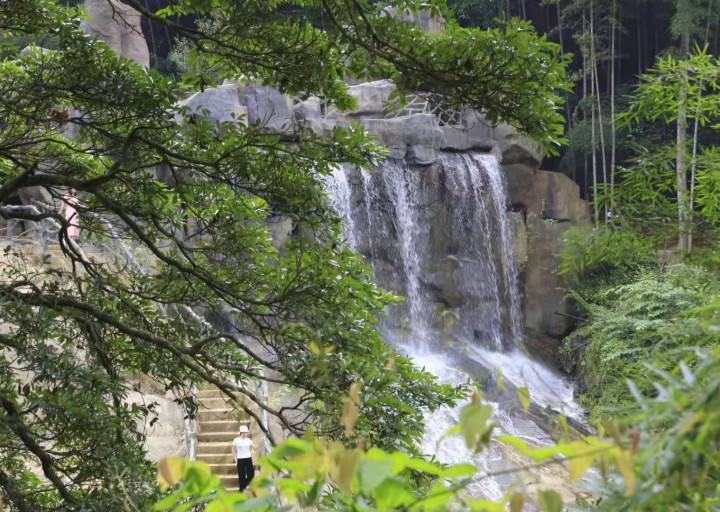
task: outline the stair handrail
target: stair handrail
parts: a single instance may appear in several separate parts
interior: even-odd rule
[[[187,456],[190,460],[196,460],[197,454],[197,447],[198,443],[197,434],[197,421],[195,415],[188,409],[187,405],[183,400],[183,406],[185,411],[184,420],[184,430],[186,446]],[[197,390],[194,385],[191,390],[191,394],[193,403],[197,403],[198,396],[197,395]]]
[[[257,395],[259,396],[261,400],[268,401],[269,395],[268,382],[262,379],[254,380]],[[272,446],[267,436],[265,435],[261,435],[261,447],[262,455],[268,455],[272,450]],[[260,412],[260,418],[264,431],[269,431],[269,417],[268,413],[264,408]],[[264,371],[261,371],[261,375],[264,375]]]

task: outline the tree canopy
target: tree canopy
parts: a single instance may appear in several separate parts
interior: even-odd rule
[[[356,382],[362,389],[358,425],[347,440],[410,449],[422,430],[422,410],[453,401],[459,392],[441,384],[387,347],[376,330],[376,318],[393,297],[376,287],[362,261],[339,242],[339,223],[327,205],[321,179],[341,161],[367,167],[383,153],[360,127],[337,129],[325,139],[297,128],[284,138],[260,125],[212,121],[191,114],[177,102],[193,91],[227,79],[266,83],[294,95],[316,94],[343,109],[351,105],[343,77],[391,77],[403,91],[440,91],[451,103],[482,109],[491,120],[506,120],[551,146],[561,140],[564,66],[556,45],[537,35],[527,23],[513,22],[488,31],[462,29],[450,20],[446,32],[431,36],[364,0],[233,1],[182,0],[152,13],[137,1],[125,0],[155,22],[173,26],[189,46],[190,71],[180,78],[168,77],[118,57],[104,44],[80,29],[81,10],[58,0],[22,0],[0,4],[4,48],[0,65],[0,215],[3,219],[48,225],[63,257],[31,266],[21,245],[7,246],[0,290],[0,493],[15,511],[142,509],[156,493],[135,422],[154,417],[153,406],[127,403],[128,378],[139,373],[150,376],[193,410],[190,387],[203,382],[216,384],[252,416],[268,413],[289,433],[299,434],[310,428],[323,437],[344,438],[340,417],[347,389]],[[264,381],[297,390],[296,403],[278,406],[265,402],[252,383]],[[269,222],[279,217],[292,220],[294,234],[281,249],[272,243]],[[71,222],[59,212],[74,189],[83,243],[70,236]],[[310,9],[326,21],[321,27],[282,10],[289,5]],[[175,25],[176,15],[190,15],[208,21],[189,28]],[[18,207],[17,195],[35,191],[42,199]],[[424,2],[396,1],[397,8],[418,8]]]

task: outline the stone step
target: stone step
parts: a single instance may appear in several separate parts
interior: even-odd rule
[[[204,462],[208,464],[234,464],[234,457],[230,450],[226,453],[198,453],[196,456],[197,460]]]
[[[200,408],[197,413],[196,418],[199,422],[214,421],[218,421],[234,419],[234,414],[237,414],[233,410],[228,408],[212,409],[204,409]]]
[[[200,389],[197,393],[198,398],[204,398],[225,397],[224,393],[218,388],[206,388]]]
[[[223,486],[226,490],[233,491],[238,491],[238,479],[236,474],[234,475],[219,475]]]
[[[237,470],[235,464],[208,464],[213,474],[218,475],[233,475],[237,476]]]
[[[213,397],[205,398],[199,397],[198,400],[199,410],[206,409],[231,409],[230,405],[224,398],[220,397]]]
[[[211,442],[225,442],[229,444],[234,438],[238,436],[237,428],[233,430],[226,432],[203,432],[201,431],[198,435],[198,441],[201,443],[208,441]]]
[[[200,424],[200,433],[221,432],[233,432],[236,437],[239,433],[239,429],[240,423],[234,420],[221,420],[217,421],[202,421]]]
[[[232,446],[229,442],[199,441],[197,450],[198,458],[200,455],[215,454],[232,454]]]

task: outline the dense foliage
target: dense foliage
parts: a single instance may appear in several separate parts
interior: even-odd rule
[[[609,511],[643,511],[666,510],[672,512],[689,510],[703,512],[716,510],[720,504],[718,489],[720,482],[720,465],[717,460],[720,444],[720,353],[716,347],[711,350],[696,352],[697,363],[693,369],[681,364],[674,372],[655,371],[655,389],[651,395],[643,394],[631,386],[640,412],[635,415],[628,435],[638,454],[635,465],[637,476],[636,492],[628,497],[625,485],[616,481],[595,490],[601,498],[599,509]],[[711,315],[708,324],[717,327],[717,305],[704,313]]]
[[[627,388],[627,381],[632,380],[639,391],[645,394],[652,394],[658,377],[679,368],[678,361],[692,369],[699,361],[698,348],[717,345],[720,340],[716,332],[706,331],[706,320],[702,314],[704,305],[720,300],[720,290],[716,276],[699,267],[678,265],[656,270],[641,270],[626,283],[614,285],[596,292],[585,300],[579,297],[583,312],[589,320],[566,340],[570,349],[577,350],[582,347],[584,355],[579,373],[584,381],[582,399],[587,405],[596,406],[595,414],[628,416],[628,408],[638,406]]]
[[[607,419],[600,430],[601,436],[562,441],[551,447],[529,448],[521,438],[501,436],[498,441],[519,450],[540,465],[566,465],[572,481],[582,478],[589,497],[570,508],[580,510],[652,512],[660,510],[711,512],[720,504],[717,488],[720,483],[720,465],[717,458],[720,439],[720,351],[703,351],[695,369],[680,366],[676,375],[658,371],[655,396],[646,396],[631,385],[638,410],[630,427]],[[467,491],[471,485],[493,475],[470,464],[444,466],[413,458],[402,452],[386,452],[375,448],[365,451],[305,438],[289,440],[260,462],[264,470],[246,494],[217,490],[218,480],[205,465],[171,458],[161,462],[157,477],[163,487],[173,491],[155,505],[154,510],[180,512],[205,503],[208,511],[241,510],[272,511],[311,506],[318,510],[430,511],[521,512],[528,505],[544,512],[559,512],[566,509],[561,496],[553,490],[542,489],[535,493],[525,491],[521,469],[515,486],[499,501],[473,498]],[[475,400],[464,407],[456,431],[462,433],[468,446],[477,451],[485,450],[493,425],[488,423],[488,406]],[[599,471],[587,473],[593,464]],[[717,326],[717,318],[708,325]]]
[[[362,261],[339,243],[337,220],[327,207],[321,180],[340,161],[367,167],[382,154],[361,128],[337,129],[325,140],[297,128],[288,141],[258,125],[211,122],[177,107],[177,101],[196,89],[229,78],[263,82],[295,95],[317,94],[341,109],[351,105],[343,76],[392,77],[404,91],[442,91],[449,102],[483,108],[491,119],[505,119],[550,145],[561,139],[560,93],[566,82],[557,46],[536,35],[527,23],[512,22],[490,31],[466,30],[451,22],[443,35],[431,35],[386,14],[374,2],[322,0],[254,2],[184,0],[152,13],[142,3],[126,0],[154,22],[171,26],[189,47],[190,72],[176,80],[117,57],[105,44],[85,35],[78,26],[82,13],[62,0],[25,0],[0,3],[3,50],[0,72],[0,216],[49,233],[58,248],[41,264],[31,264],[26,244],[13,245],[3,257],[0,304],[0,494],[14,511],[143,509],[156,493],[135,424],[155,421],[154,403],[129,403],[130,377],[139,374],[151,377],[193,412],[192,385],[210,382],[237,400],[238,406],[257,420],[267,413],[286,433],[301,434],[310,428],[323,437],[411,450],[422,431],[421,412],[452,401],[458,394],[386,347],[375,328],[376,316],[394,298],[376,287]],[[347,436],[340,420],[346,391],[354,382],[361,388],[357,427]],[[286,404],[269,403],[254,389],[262,381],[296,390]],[[269,223],[282,218],[291,220],[294,234],[280,250],[272,243]],[[322,28],[287,12],[288,5],[320,13],[327,22]],[[78,213],[83,243],[71,236],[71,223],[60,211],[72,202]],[[210,20],[190,27],[175,24],[182,15]],[[421,2],[395,1],[399,8],[420,6]],[[21,52],[28,40],[39,45]],[[273,434],[258,421],[272,442]]]
[[[176,34],[183,67],[165,75],[118,58],[106,45],[82,33],[76,0],[12,0],[0,3],[0,218],[49,233],[57,247],[34,263],[25,244],[8,247],[0,260],[0,496],[12,511],[188,509],[200,503],[210,510],[280,510],[292,505],[328,510],[521,510],[527,500],[550,512],[564,507],[557,493],[510,493],[497,504],[462,493],[473,480],[491,477],[468,465],[444,466],[419,459],[415,450],[422,428],[422,411],[457,401],[461,392],[441,384],[386,346],[376,330],[376,316],[396,298],[377,288],[361,260],[339,242],[339,221],[327,206],[321,179],[341,162],[367,167],[384,154],[359,126],[336,130],[325,139],[296,127],[283,137],[259,125],[210,121],[177,106],[180,99],[226,79],[264,83],[301,98],[314,94],[341,110],[353,106],[344,78],[392,78],[402,93],[442,93],[450,106],[474,106],[490,119],[507,121],[556,152],[566,137],[571,145],[560,161],[593,201],[596,228],[567,231],[561,270],[574,284],[582,325],[565,341],[582,383],[581,400],[591,408],[599,436],[572,437],[566,430],[555,447],[531,448],[521,439],[506,436],[498,441],[540,464],[565,463],[573,480],[595,465],[600,476],[588,480],[587,508],[606,510],[717,510],[720,421],[717,312],[720,301],[716,231],[720,224],[720,154],[714,146],[720,111],[716,0],[670,0],[663,2],[572,0],[453,0],[457,23],[445,2],[346,0],[178,0],[160,7],[142,0],[122,0],[142,12],[147,22]],[[193,386],[214,383],[256,420],[267,414],[291,439],[281,444],[262,420],[256,422],[276,447],[248,495],[222,491],[206,466],[170,459],[160,465],[160,488],[155,484],[137,425],[156,421],[155,404],[128,401],[136,374],[150,377],[194,414]],[[491,408],[476,401],[464,408],[457,429],[472,449],[483,450],[492,436]],[[424,8],[447,17],[446,31],[432,35],[383,11],[389,2],[400,10]],[[260,381],[293,390],[287,403],[270,403],[256,389]],[[62,213],[75,189],[82,244],[71,235],[72,226]],[[272,239],[271,224],[288,218],[293,232],[282,248]],[[573,52],[574,85],[569,86],[564,72]],[[664,35],[650,20],[650,14],[668,29]],[[538,36],[532,25],[544,25],[548,36]],[[637,48],[621,49],[637,36]]]
[[[526,505],[538,505],[544,512],[560,512],[563,508],[562,497],[552,489],[542,489],[531,496],[524,495],[521,480],[516,490],[511,490],[500,500],[495,501],[473,496],[469,490],[472,485],[495,475],[467,463],[443,465],[412,457],[399,451],[389,453],[379,449],[348,449],[340,445],[308,437],[304,439],[290,439],[261,461],[262,473],[254,482],[249,493],[228,492],[218,488],[218,480],[205,465],[174,458],[165,459],[158,468],[158,479],[164,488],[174,488],[170,494],[155,505],[154,510],[180,512],[200,504],[207,505],[207,511],[238,510],[277,511],[290,507],[312,507],[317,510],[352,511],[428,511],[521,512]],[[631,467],[633,456],[620,442],[590,436],[549,447],[531,448],[519,437],[499,436],[499,442],[520,452],[541,464],[567,464],[572,480],[582,477],[594,462],[620,467],[627,480],[628,490],[633,484]],[[482,403],[478,394],[460,412],[460,423],[446,435],[462,434],[467,447],[479,453],[488,447],[494,426],[491,420],[492,406]]]

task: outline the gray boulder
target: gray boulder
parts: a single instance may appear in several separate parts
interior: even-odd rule
[[[503,165],[518,164],[524,164],[534,169],[538,168],[544,159],[546,152],[543,146],[524,135],[519,133],[515,127],[502,123],[493,128],[493,137],[498,143],[502,158],[501,162]]]
[[[409,163],[419,165],[430,165],[437,161],[438,157],[438,153],[436,149],[423,145],[408,145],[405,159],[406,158]]]
[[[537,171],[530,194],[529,203],[529,211],[538,215],[544,219],[551,219],[561,221],[570,221],[576,224],[585,224],[591,221],[591,213],[588,203],[580,198],[580,188],[572,179],[562,173],[545,171]]]
[[[566,289],[569,285],[567,278],[557,275],[560,263],[558,255],[562,247],[562,242],[565,232],[572,227],[572,223],[544,219],[535,214],[529,214],[526,221],[527,229],[527,261],[524,274],[524,318],[528,340],[533,340],[546,351],[548,358],[554,359],[561,340],[575,325],[574,317],[576,313],[572,301],[568,298]]]
[[[508,201],[510,205],[527,211],[532,201],[532,193],[535,183],[535,178],[536,174],[534,170],[525,164],[512,164],[508,165],[503,165],[502,168],[505,178]]]
[[[269,130],[282,134],[292,133],[294,126],[294,115],[292,102],[288,96],[283,94],[273,87],[260,85],[245,85],[238,88],[239,103],[247,108],[248,120],[250,124],[261,126]]]
[[[382,144],[390,149],[392,158],[403,158],[407,156],[411,163],[417,163],[423,165],[427,165],[437,160],[437,152],[442,145],[443,133],[435,116],[431,114],[415,114],[389,119],[365,119],[361,121],[369,132],[377,136]]]
[[[378,80],[378,81],[363,83],[348,87],[348,93],[355,99],[356,107],[347,113],[353,115],[383,115],[386,110],[387,104],[392,94],[396,89],[395,84],[388,80]]]
[[[491,151],[495,143],[490,136],[485,137],[480,134],[478,130],[467,130],[453,126],[442,126],[441,128],[443,135],[440,149],[454,151],[466,151],[475,149],[480,151],[487,152]]]
[[[141,16],[138,11],[122,2],[117,0],[85,0],[84,6],[89,17],[80,24],[83,30],[92,36],[96,36],[106,42],[119,56],[133,60],[144,67],[149,68],[149,50],[141,26]]]
[[[306,122],[312,120],[318,120],[322,118],[322,112],[321,99],[315,96],[311,96],[305,100],[296,103],[293,108],[295,119],[299,122]]]
[[[568,221],[578,224],[589,223],[591,219],[589,205],[585,200],[581,199],[579,186],[572,179],[561,173],[540,170],[536,171],[526,164],[503,165],[503,171],[505,175],[509,202],[512,206],[523,209],[527,214],[533,214],[544,219],[563,221]]]
[[[40,186],[33,186],[29,187],[25,187],[18,190],[18,195],[22,203],[29,206],[32,205],[36,206],[41,205],[52,205],[54,201],[50,192],[47,188]]]
[[[235,84],[224,84],[218,87],[208,88],[201,92],[196,93],[186,99],[179,102],[180,106],[185,107],[192,113],[205,117],[213,121],[224,122],[247,122],[248,109],[241,104],[238,92],[238,86]]]

